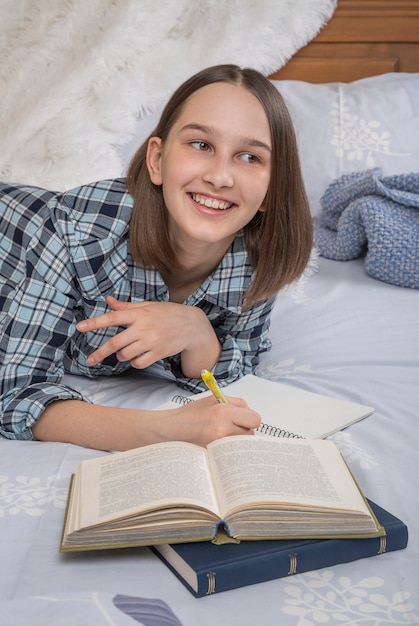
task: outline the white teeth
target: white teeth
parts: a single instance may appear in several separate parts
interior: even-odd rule
[[[216,200],[217,199],[204,198],[197,195],[192,195],[193,200],[198,203],[209,208],[216,209],[224,210],[230,208],[232,205],[232,203],[229,203]]]

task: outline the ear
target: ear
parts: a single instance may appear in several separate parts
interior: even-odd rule
[[[146,157],[146,162],[150,178],[152,183],[156,185],[162,185],[161,163],[162,155],[162,142],[161,138],[157,137],[151,137],[148,142]]]

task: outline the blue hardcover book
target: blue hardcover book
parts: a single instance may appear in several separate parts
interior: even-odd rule
[[[408,540],[408,528],[400,519],[369,500],[370,506],[386,532],[385,536],[359,539],[278,540],[260,541],[245,541],[238,544],[229,543],[218,545],[208,542],[176,544],[165,544],[151,547],[195,597],[199,597],[295,574],[309,571],[406,548]]]

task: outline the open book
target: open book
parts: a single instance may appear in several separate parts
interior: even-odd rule
[[[335,444],[331,441],[284,439],[249,435],[228,437],[214,441],[205,448],[185,442],[165,442],[84,461],[79,466],[70,486],[66,515],[61,542],[61,551],[102,549],[137,545],[229,539],[244,540],[289,538],[359,537],[378,536],[385,532],[377,521]]]
[[[375,410],[371,407],[361,404],[308,391],[249,374],[222,388],[224,394],[232,396],[241,397],[246,400],[249,406],[260,414],[263,422],[257,431],[262,433],[282,437],[324,438],[368,416]],[[196,400],[212,393],[207,391],[193,396],[182,396],[178,395],[168,402],[158,408],[174,408],[183,403]]]

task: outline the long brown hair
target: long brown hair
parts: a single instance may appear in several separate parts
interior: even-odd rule
[[[282,288],[300,277],[309,259],[313,238],[312,222],[302,178],[294,128],[287,108],[281,95],[269,80],[253,69],[242,69],[235,65],[218,65],[200,71],[185,82],[175,91],[163,111],[157,126],[150,136],[158,136],[164,142],[187,100],[194,92],[207,85],[218,82],[226,82],[244,87],[261,102],[268,120],[272,139],[271,172],[270,181],[264,204],[265,212],[258,212],[244,228],[245,246],[255,274],[248,291],[244,296],[244,303],[247,308],[275,294]],[[168,230],[168,218],[161,186],[154,185],[150,180],[146,164],[147,139],[134,155],[127,173],[127,188],[134,200],[130,226],[130,245],[134,260],[144,267],[155,268],[163,274],[175,268],[181,269],[172,246]]]

